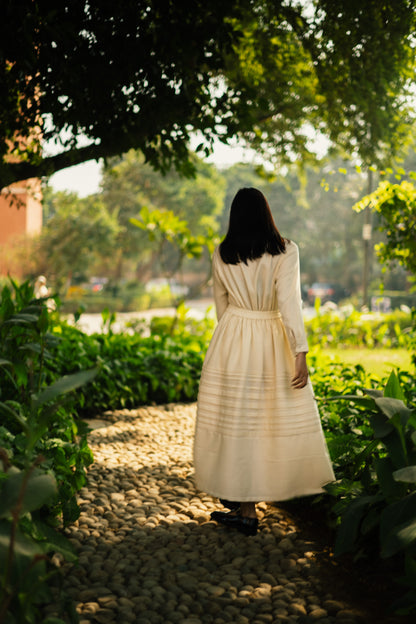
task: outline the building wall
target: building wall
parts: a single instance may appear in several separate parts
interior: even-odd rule
[[[24,267],[16,266],[15,252],[16,246],[21,247],[25,246],[24,240],[40,233],[42,229],[42,206],[41,183],[37,178],[25,181],[16,183],[0,192],[0,275],[6,275],[11,272],[16,275],[25,272]]]
[[[0,196],[0,244],[3,245],[14,241],[12,240],[26,235],[35,235],[41,232],[42,226],[42,215],[41,192],[40,180],[35,179],[17,183],[1,191]]]

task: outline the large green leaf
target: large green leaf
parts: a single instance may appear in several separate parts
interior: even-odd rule
[[[348,395],[337,395],[333,396],[325,397],[325,401],[346,400],[362,405],[363,407],[367,407],[371,409],[374,407],[374,401],[366,396],[354,395],[353,393]]]
[[[21,310],[21,313],[35,313],[37,317],[38,316],[43,308],[42,304],[41,304],[39,299],[37,299],[35,303],[29,305],[24,307],[25,308]]]
[[[37,354],[42,354],[43,348],[43,347],[40,343],[36,343],[30,342],[32,343],[27,343],[19,347],[19,350],[24,350],[33,352]]]
[[[383,392],[379,390],[374,389],[370,389],[366,388],[365,390],[364,388],[365,393],[372,398],[375,399],[383,396]]]
[[[361,468],[362,464],[366,461],[368,457],[372,455],[374,451],[380,443],[379,440],[372,440],[363,450],[356,455],[354,459],[353,472],[354,476]]]
[[[397,415],[409,417],[413,412],[406,406],[402,400],[394,398],[388,397],[380,397],[375,399],[375,402],[381,411],[390,419]]]
[[[404,401],[407,400],[402,389],[397,375],[393,369],[387,383],[384,390],[384,396],[397,399]]]
[[[383,494],[387,499],[391,499],[400,494],[402,486],[397,483],[393,477],[394,465],[389,457],[379,457],[374,459],[374,464],[376,471],[379,484]]]
[[[33,401],[34,409],[54,399],[63,394],[71,391],[91,381],[98,373],[98,368],[94,368],[89,370],[79,372],[69,375],[63,377],[42,391]]]
[[[34,518],[33,522],[40,537],[44,540],[43,547],[46,552],[58,552],[62,554],[68,562],[75,562],[78,558],[73,545],[64,535],[40,520]]]
[[[26,325],[30,324],[35,323],[38,321],[38,315],[26,313],[19,313],[17,314],[16,314],[5,322],[4,325],[9,324]]]
[[[13,568],[18,574],[17,578],[21,578],[25,574],[29,567],[35,559],[44,556],[44,551],[42,545],[29,537],[21,533],[19,529],[16,531],[13,548]],[[11,523],[4,521],[0,521],[0,569],[4,575],[7,560],[10,547]],[[44,561],[40,560],[41,565],[44,566]]]
[[[50,474],[46,474],[38,470],[34,470],[29,476],[25,484],[25,480],[27,473],[20,471],[11,475],[5,480],[1,482],[0,513],[0,518],[11,517],[11,511],[15,508],[19,501],[21,502],[20,515],[40,508],[50,500],[56,493],[57,487],[55,478]]]
[[[405,467],[408,463],[407,451],[402,429],[396,429],[382,439],[389,456],[393,463],[395,469],[399,469]],[[390,422],[394,421],[395,416]]]
[[[363,518],[361,525],[361,535],[365,536],[372,533],[379,526],[380,520],[380,514],[378,508],[374,507],[369,510]]]
[[[373,428],[374,434],[377,439],[381,439],[391,433],[394,429],[393,425],[389,421],[384,414],[379,413],[375,413],[370,416],[369,420],[372,428]]]
[[[393,528],[390,532],[384,539],[382,543],[381,553],[381,557],[385,558],[390,557],[416,543],[416,518],[413,518]]]
[[[395,535],[399,529],[401,527],[416,519],[416,491],[402,499],[388,506],[382,511],[380,519],[380,542],[383,552],[385,548],[384,544],[389,543],[390,535]],[[387,557],[391,555],[383,555]],[[391,546],[387,549],[390,550]]]
[[[350,504],[342,518],[341,524],[338,531],[334,549],[334,555],[339,556],[352,550],[359,535],[359,531],[360,525],[367,510],[375,504],[383,499],[383,495],[378,494],[369,496],[363,496],[355,500]]]
[[[6,402],[0,402],[0,412],[3,411],[14,419],[21,426],[23,431],[27,432],[28,426],[26,417],[19,413],[11,407]]]
[[[393,475],[394,480],[409,483],[416,483],[416,465],[411,465],[413,466],[408,466],[395,471]]]

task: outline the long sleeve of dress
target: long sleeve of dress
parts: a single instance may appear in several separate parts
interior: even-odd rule
[[[275,281],[278,305],[290,342],[295,353],[308,352],[308,346],[302,313],[302,304],[300,282],[300,276],[299,253],[297,245],[291,241],[287,246],[287,250],[283,255]]]
[[[218,269],[219,253],[218,247],[214,253],[212,262],[213,284],[213,291],[217,317],[218,321],[220,320],[226,309],[228,305],[228,294],[226,289],[219,275]]]

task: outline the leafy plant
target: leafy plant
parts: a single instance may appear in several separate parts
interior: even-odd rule
[[[53,353],[59,350],[59,338],[48,330],[52,318],[43,300],[34,299],[32,286],[27,282],[19,286],[12,279],[9,286],[3,288],[0,305],[0,411],[3,425],[0,431],[0,442],[7,447],[12,463],[20,468],[27,468],[41,455],[45,457],[45,470],[56,470],[58,485],[56,504],[56,515],[63,513],[65,523],[76,519],[70,508],[75,508],[75,494],[85,480],[84,467],[93,461],[86,443],[87,427],[75,418],[75,396],[69,396],[70,392],[93,379],[97,373],[97,369],[78,371],[76,375],[61,376],[55,372],[51,375],[49,371],[55,368]]]
[[[149,335],[144,336],[142,324],[132,323],[125,333],[114,333],[112,329],[115,317],[105,312],[103,318],[105,329],[103,333],[88,335],[64,322],[57,324],[53,329],[54,334],[60,337],[59,349],[53,351],[53,368],[47,367],[48,375],[63,375],[98,366],[98,373],[87,390],[80,387],[75,394],[77,414],[92,417],[107,410],[134,407],[145,404],[187,401],[196,400],[201,369],[206,348],[215,322],[208,318],[198,321],[188,318],[186,306],[180,305],[175,317],[154,317],[151,323]]]
[[[52,355],[48,349],[56,347],[56,337],[49,332],[50,315],[44,301],[34,299],[32,286],[28,282],[19,286],[13,280],[3,288],[0,306],[0,412],[2,416],[0,431],[0,593],[0,623],[39,622],[39,605],[49,597],[47,581],[51,573],[48,554],[59,552],[71,561],[75,558],[69,542],[53,528],[61,523],[67,524],[79,516],[75,494],[85,482],[85,466],[92,462],[92,456],[86,442],[86,428],[78,428],[71,410],[70,392],[93,379],[97,371],[93,369],[55,379],[49,384],[46,363],[51,366]]]
[[[335,556],[353,551],[358,555],[378,554],[381,558],[401,557],[404,563],[404,575],[399,581],[408,587],[408,593],[394,606],[400,613],[416,613],[416,408],[408,406],[397,375],[392,372],[383,391],[367,389],[364,395],[351,394],[332,398],[347,401],[365,411],[365,421],[371,428],[371,434],[365,447],[356,455],[353,473],[326,487],[327,492],[338,499],[332,511],[340,520],[335,546]]]
[[[386,241],[376,245],[376,253],[383,263],[399,262],[411,275],[410,279],[415,283],[416,277],[416,240],[414,233],[416,222],[416,188],[412,182],[405,180],[398,185],[387,181],[382,181],[377,189],[372,194],[365,196],[353,208],[358,212],[368,207],[380,215],[378,230],[383,231],[386,237]],[[414,171],[412,177],[416,177]]]
[[[70,542],[39,518],[39,510],[56,496],[57,484],[53,474],[46,474],[38,468],[43,458],[38,459],[27,470],[21,470],[10,465],[4,449],[0,449],[4,470],[1,474],[0,489],[1,494],[0,511],[0,623],[25,622],[36,622],[39,614],[37,606],[51,599],[48,587],[48,580],[53,573],[47,564],[50,560],[49,553],[60,552],[68,561],[75,561],[76,557],[72,550]],[[47,620],[43,624],[56,624],[62,620]]]

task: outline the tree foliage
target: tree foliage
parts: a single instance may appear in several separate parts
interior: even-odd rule
[[[394,154],[406,134],[410,119],[405,97],[414,73],[412,38],[415,22],[414,0],[354,0],[344,3],[321,0],[311,2],[260,0],[173,2],[169,0],[125,0],[117,5],[107,0],[63,0],[57,3],[46,0],[5,0],[2,4],[0,67],[0,187],[27,177],[48,175],[62,168],[91,159],[120,154],[133,147],[142,151],[147,162],[164,172],[173,165],[185,174],[193,171],[188,149],[191,135],[198,133],[202,137],[198,150],[208,153],[215,138],[225,141],[237,137],[264,151],[272,162],[309,158],[312,152],[310,141],[311,129],[323,132],[349,153],[355,152],[367,163],[385,159],[390,145]]]
[[[48,274],[52,277],[55,284],[61,288],[69,285],[74,274],[87,274],[89,269],[98,258],[104,258],[113,253],[115,248],[120,227],[116,217],[109,213],[100,196],[92,196],[85,198],[80,198],[74,193],[60,192],[52,194],[49,189],[45,196],[46,218],[39,243],[40,247],[40,253],[45,259]]]
[[[273,179],[260,179],[252,166],[240,164],[223,171],[227,184],[226,202],[221,227],[222,233],[226,230],[230,205],[235,192],[242,186],[256,186],[264,193],[268,201],[277,226],[283,236],[294,240],[300,246],[301,266],[304,287],[314,282],[337,282],[350,292],[355,292],[361,285],[363,251],[362,246],[362,217],[351,210],[351,206],[362,196],[365,186],[363,176],[349,163],[339,159],[327,162],[324,167],[317,169],[307,166],[304,178],[299,177],[296,171],[288,170]],[[347,174],[339,173],[341,167]]]
[[[216,239],[218,228],[218,215],[222,212],[225,187],[225,180],[216,168],[193,156],[192,161],[196,176],[191,179],[185,178],[172,170],[163,175],[144,162],[144,156],[139,152],[131,150],[122,157],[111,159],[103,171],[102,190],[102,200],[111,214],[115,214],[120,227],[118,239],[118,246],[113,257],[118,259],[118,278],[122,275],[125,268],[121,263],[133,263],[136,268],[136,275],[140,279],[161,274],[172,275],[189,253],[191,247],[201,248],[197,255],[202,253],[201,245],[206,248],[208,242]],[[135,227],[133,220],[136,225],[140,223],[144,227]]]
[[[144,162],[143,155],[131,149],[124,157],[112,159],[103,173],[101,194],[83,199],[68,193],[45,193],[45,223],[38,271],[46,274],[58,287],[72,273],[78,273],[86,279],[95,275],[106,276],[114,288],[127,278],[131,285],[145,282],[150,278],[165,277],[186,278],[187,284],[203,281],[210,268],[209,253],[227,229],[231,201],[240,187],[254,186],[260,189],[268,199],[275,221],[282,235],[298,242],[301,252],[302,283],[306,287],[316,281],[337,283],[352,294],[358,291],[362,282],[363,242],[362,238],[363,214],[350,209],[365,193],[366,183],[365,175],[348,161],[337,159],[329,161],[319,169],[307,167],[303,179],[293,168],[267,178],[259,177],[254,165],[241,163],[222,170],[195,158],[196,178],[184,178],[173,170],[163,175]],[[383,281],[385,289],[397,290],[406,286],[405,270],[395,266],[382,276],[379,264],[374,263],[371,280]],[[387,242],[386,233],[374,230],[373,242],[380,245]],[[414,225],[401,233],[412,237]]]
[[[381,219],[379,229],[386,235],[386,241],[376,245],[376,251],[382,262],[388,263],[397,262],[412,274],[414,281],[416,277],[416,188],[411,182],[404,180],[400,184],[383,181],[374,193],[366,196],[353,207],[358,211],[362,210],[368,206],[380,215]]]
[[[101,193],[84,198],[78,197],[75,193],[54,192],[47,185],[44,189],[44,226],[40,239],[34,241],[35,272],[44,273],[61,292],[76,278],[85,280],[96,275],[108,277],[111,288],[117,287],[126,278],[142,282],[151,277],[172,276],[185,264],[189,270],[189,257],[202,259],[193,269],[206,275],[210,266],[209,256],[218,238],[218,216],[223,208],[225,181],[221,174],[214,166],[192,157],[196,172],[194,179],[185,178],[173,170],[163,175],[144,162],[143,154],[131,150],[121,158],[112,158],[103,173]],[[25,275],[33,276],[33,262]]]
[[[179,218],[172,210],[162,209],[156,209],[150,210],[143,206],[137,218],[130,219],[132,224],[147,233],[148,239],[154,244],[153,259],[158,261],[159,269],[162,273],[170,277],[182,269],[185,258],[195,259],[201,257],[205,248],[212,254],[219,239],[215,222],[210,226],[209,221],[205,223],[205,232],[196,236],[192,234],[188,224],[185,220]]]
[[[146,163],[142,154],[133,149],[119,158],[111,159],[103,171],[102,185],[104,201],[111,212],[118,211],[119,220],[127,228],[131,217],[135,217],[142,206],[158,208],[167,208],[174,211],[181,219],[186,219],[191,230],[196,234],[201,230],[201,218],[220,214],[223,207],[224,180],[220,172],[213,166],[192,155],[192,165],[195,170],[195,177],[191,179],[185,178],[174,171],[162,175]]]
[[[414,52],[415,4],[414,0],[380,2],[376,0],[352,0],[342,3],[331,0],[322,0],[317,3],[317,13],[321,36],[313,40],[314,50],[311,54],[316,61],[318,79],[327,101],[325,113],[326,127],[330,137],[349,153],[357,153],[366,166],[387,163],[402,147],[409,135],[409,125],[414,114],[410,102],[414,98],[411,85],[414,81]]]

